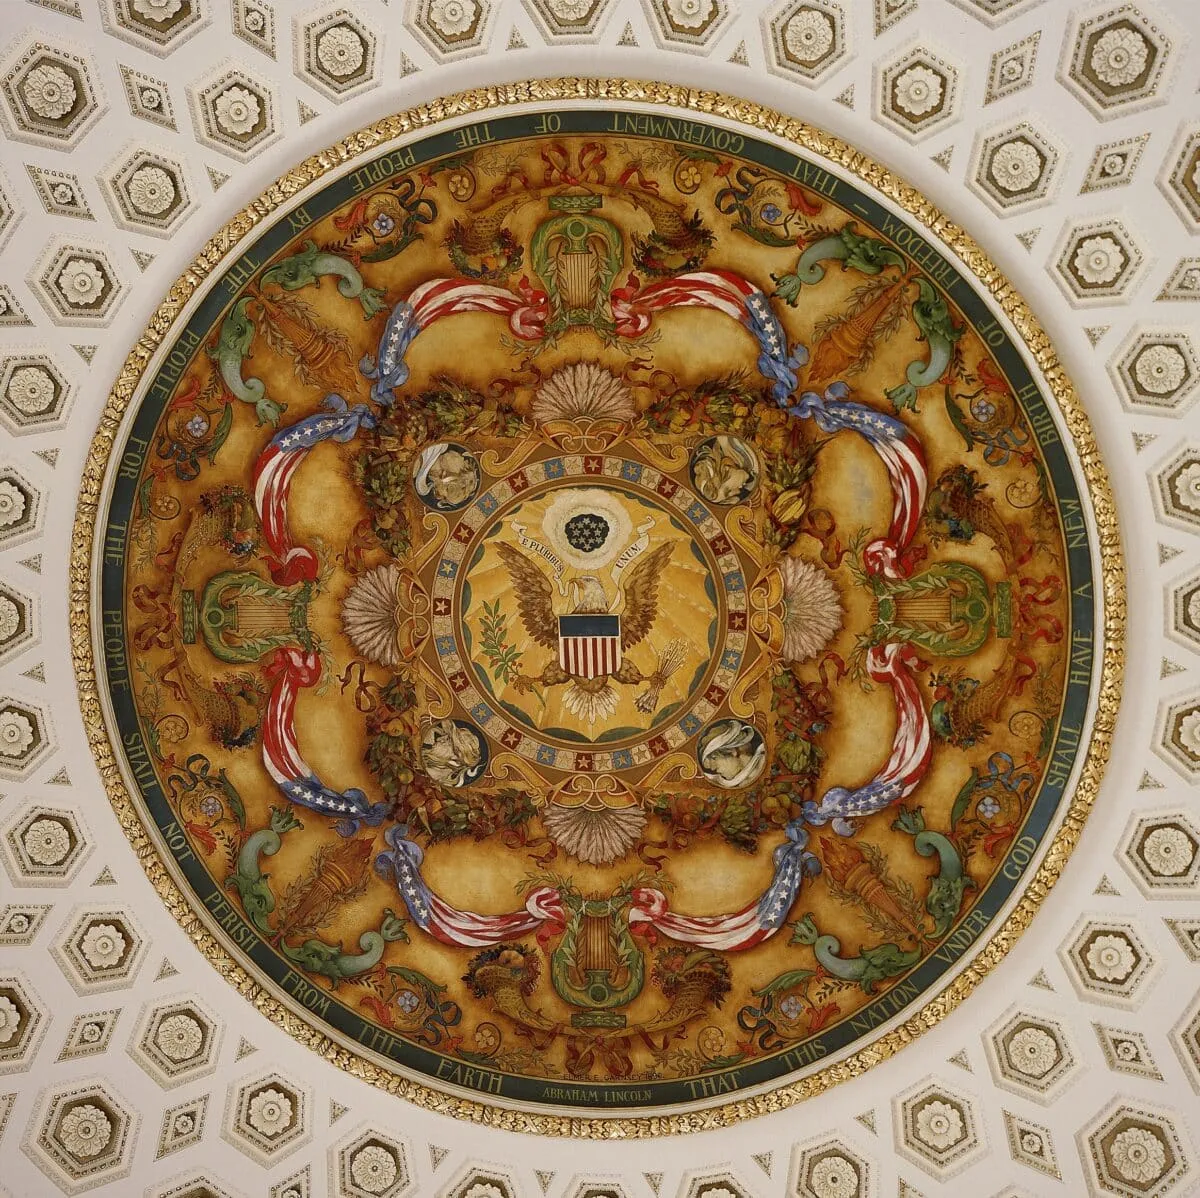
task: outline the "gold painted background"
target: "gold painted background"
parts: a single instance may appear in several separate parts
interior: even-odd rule
[[[671,850],[665,868],[676,885],[673,904],[694,913],[723,908],[760,889],[772,833],[766,831],[758,861],[729,844],[711,839]],[[413,370],[405,392],[435,383],[451,360],[461,382],[483,392],[499,377],[517,381],[514,410],[521,411],[521,367],[493,341],[495,321],[472,315],[415,343],[409,357]],[[527,865],[518,852],[499,853],[494,844],[466,838],[443,843],[427,854],[427,878],[460,905],[486,910],[512,907],[512,886]],[[885,482],[869,450],[846,437],[823,450],[808,504],[828,510],[839,527],[886,524],[888,501]],[[363,722],[350,694],[335,688],[320,699],[302,699],[297,723],[306,755],[318,772],[342,785],[372,785],[360,762],[367,745]],[[674,317],[653,349],[653,364],[676,388],[729,372],[731,362],[751,366],[750,344],[710,315]],[[365,514],[340,447],[324,446],[303,469],[321,482],[296,489],[292,520],[299,539],[317,533],[335,549]],[[869,776],[889,731],[880,698],[844,681],[833,690],[834,708],[826,741],[830,768],[821,785]],[[193,511],[202,492],[222,483],[246,485],[249,464],[267,437],[240,408],[215,463],[195,483],[155,486],[155,501]],[[362,268],[368,282],[395,296],[430,274],[446,272],[441,243],[456,212],[452,197],[441,192],[439,214],[424,238],[388,264]],[[966,753],[941,747],[920,797],[932,827],[947,817],[964,764],[996,751],[1028,754],[1030,737],[1014,734],[1002,719],[986,744]],[[190,731],[168,750],[181,760],[199,749],[222,766],[247,803],[248,826],[264,824],[273,795],[254,754],[224,750],[188,725]],[[686,201],[720,231],[707,264],[728,266],[764,283],[779,257],[732,235],[711,208],[711,185]],[[289,419],[313,410],[328,387],[295,379],[292,361],[256,349],[245,370],[264,379],[272,393],[287,396]],[[337,329],[349,340],[351,363],[376,340],[357,311],[326,289],[304,293],[320,330]],[[871,365],[854,380],[856,397],[872,396],[921,351],[912,328],[902,328],[878,347]],[[938,405],[926,401],[912,420],[926,444],[932,480],[961,459],[961,440]],[[831,273],[817,290],[820,308],[780,309],[791,336],[812,345],[817,320],[844,309],[854,280]],[[322,937],[350,941],[395,898],[374,878],[362,896],[322,927]],[[819,878],[804,895],[821,925],[839,933],[846,954],[865,943],[865,931],[846,903],[834,903]],[[629,359],[571,334],[537,360],[544,374],[583,355],[622,375],[630,370]],[[735,996],[747,992],[796,959],[782,936],[735,968]],[[413,945],[391,945],[388,960],[404,960],[448,979],[464,966],[464,955],[414,939]],[[323,838],[311,819],[303,835],[290,836],[271,868],[276,880],[299,877]],[[1000,508],[1004,519],[1036,538],[1044,566],[1053,567],[1061,555],[1061,537],[1052,519],[1034,527],[1026,510]],[[924,863],[898,857],[900,838],[873,826],[865,839],[881,848],[886,866],[906,881],[920,882]],[[174,531],[169,515],[130,578],[131,613],[137,605],[133,588],[162,586],[152,560]],[[353,656],[327,600],[317,600],[312,621],[341,665]],[[1003,495],[1011,483],[1028,484],[1030,462],[986,472],[990,495]],[[1030,648],[1053,693],[1061,674],[1062,651],[1040,641]],[[455,991],[464,1008],[464,1031],[494,1020],[495,1010]],[[962,372],[976,379],[983,350],[969,333],[960,344]],[[996,561],[986,547],[956,545],[953,553],[997,574]],[[734,1034],[732,999],[710,1017],[727,1038]],[[970,664],[984,678],[1001,663],[994,645]],[[210,367],[201,360],[180,388],[210,386]],[[220,561],[219,550],[207,545],[192,563],[200,574]],[[166,648],[150,647],[144,660],[151,677],[167,662]],[[208,850],[202,839],[193,842],[220,877],[225,849]],[[582,886],[611,885],[615,873],[579,871]],[[986,852],[971,862],[979,883],[989,876]],[[663,392],[641,387],[638,406],[651,407]],[[188,662],[201,684],[211,686],[216,672]],[[517,156],[532,172],[539,147],[532,144]],[[826,203],[819,219],[839,224],[846,218]],[[304,235],[334,241],[334,228],[316,227]],[[839,568],[848,609],[854,607],[853,587]],[[835,647],[848,654],[853,639],[844,628]],[[639,231],[636,213],[621,217],[629,233]],[[154,704],[150,687],[142,692],[143,708]],[[613,156],[636,149],[626,138]],[[836,1018],[848,1014],[852,1004],[840,1001]],[[169,699],[153,718],[174,713]],[[1048,614],[1063,617],[1064,608],[1050,603]],[[367,549],[366,561],[382,560],[377,549]],[[671,194],[665,171],[659,185]]]

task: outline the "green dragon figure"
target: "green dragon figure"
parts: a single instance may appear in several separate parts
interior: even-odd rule
[[[946,301],[927,279],[917,276],[918,297],[913,303],[912,314],[922,339],[928,343],[929,353],[927,361],[913,360],[906,369],[905,382],[884,392],[898,410],[907,408],[915,412],[918,389],[936,382],[944,373],[951,360],[954,344],[963,334],[964,328],[953,323]]]
[[[225,885],[237,890],[243,909],[253,925],[266,936],[273,931],[267,917],[275,910],[276,900],[269,885],[270,875],[261,871],[260,856],[274,856],[280,849],[283,835],[289,831],[303,827],[291,810],[272,807],[268,826],[251,834],[243,844],[237,856],[234,872],[226,878]]]
[[[319,285],[322,276],[333,275],[338,277],[337,290],[342,297],[359,300],[365,319],[370,319],[385,308],[385,292],[376,288],[367,287],[361,274],[347,258],[319,249],[314,241],[307,240],[301,251],[281,261],[263,273],[262,284],[274,284],[289,292],[310,285]]]
[[[259,426],[268,424],[276,428],[287,405],[268,398],[263,380],[256,378],[242,379],[242,363],[250,353],[256,330],[248,311],[252,299],[248,297],[238,301],[226,316],[221,326],[216,346],[209,349],[209,354],[217,363],[222,380],[229,391],[238,399],[253,406]]]
[[[853,269],[865,275],[876,275],[889,266],[903,267],[906,261],[901,254],[880,239],[857,233],[855,222],[850,222],[835,234],[821,239],[808,246],[802,253],[793,272],[779,275],[771,273],[771,278],[777,285],[774,296],[784,300],[789,306],[795,307],[803,284],[818,284],[826,273],[822,261],[842,260],[842,270]]]
[[[355,954],[345,952],[340,942],[333,944],[314,938],[307,939],[298,947],[289,946],[285,941],[280,941],[280,949],[287,958],[308,972],[329,978],[333,990],[343,981],[372,969],[381,961],[387,943],[397,941],[408,942],[407,921],[396,916],[390,908],[385,908],[379,929],[365,931],[359,937],[358,944],[361,951]]]
[[[901,974],[920,959],[921,951],[918,947],[906,952],[893,942],[863,948],[858,956],[847,958],[840,956],[841,941],[831,934],[820,934],[811,913],[807,913],[792,925],[793,932],[790,944],[810,945],[819,964],[828,974],[840,979],[857,982],[864,993],[873,995],[877,982]]]
[[[915,851],[923,857],[937,856],[938,860],[938,873],[931,880],[925,906],[934,923],[934,937],[939,939],[945,936],[959,913],[965,891],[976,887],[976,883],[964,873],[962,857],[953,842],[943,834],[926,828],[922,808],[903,808],[892,824],[893,828],[913,836]]]

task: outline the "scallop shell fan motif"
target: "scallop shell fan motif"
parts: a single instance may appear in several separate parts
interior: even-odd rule
[[[355,647],[365,658],[384,666],[396,666],[400,659],[397,637],[398,622],[401,616],[398,595],[401,571],[397,565],[389,563],[378,567],[362,575],[351,588],[343,602],[341,617],[344,630]]]

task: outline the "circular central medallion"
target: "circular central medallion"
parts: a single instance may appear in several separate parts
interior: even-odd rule
[[[733,1100],[743,1113],[799,1097],[893,1049],[963,994],[982,968],[976,944],[994,927],[1022,927],[1076,835],[1110,731],[1113,693],[1094,689],[1109,652],[1086,481],[1102,477],[1085,426],[1040,335],[1041,371],[1012,330],[1037,327],[1008,291],[999,305],[934,229],[900,206],[911,194],[873,167],[887,194],[855,181],[856,153],[797,125],[800,153],[777,140],[783,117],[757,115],[770,140],[678,113],[576,99],[552,111],[513,111],[416,139],[387,124],[296,172],[244,217],[218,279],[191,270],[137,352],[171,329],[151,364],[131,358],[85,477],[78,544],[94,539],[95,603],[76,562],[72,610],[90,613],[94,660],[76,637],[94,750],[141,855],[170,865],[173,910],[195,909],[204,947],[263,1008],[373,1079],[438,1106],[473,1095],[511,1108],[497,1119],[529,1131],[605,1131],[547,1111],[663,1113]],[[314,184],[272,224],[254,222],[306,180]]]
[[[536,460],[482,494],[449,542],[432,582],[434,599],[450,598],[450,612],[433,622],[440,668],[491,740],[550,771],[641,772],[666,752],[684,745],[714,712],[712,686],[726,690],[741,666],[746,633],[728,631],[728,612],[746,613],[746,596],[741,565],[721,525],[694,493],[660,469],[630,457],[570,455]],[[470,685],[458,689],[465,670]]]

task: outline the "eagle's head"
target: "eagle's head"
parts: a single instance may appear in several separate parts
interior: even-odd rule
[[[595,575],[582,575],[573,581],[574,614],[603,614],[608,612],[608,600],[600,580]]]

